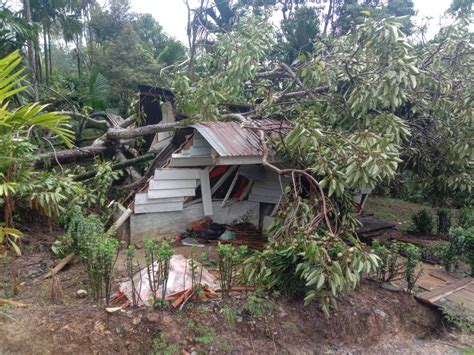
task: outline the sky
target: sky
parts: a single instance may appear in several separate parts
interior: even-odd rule
[[[151,13],[154,17],[163,27],[168,34],[187,44],[186,28],[187,22],[187,10],[183,0],[131,0],[132,10],[141,13]],[[417,11],[416,21],[421,21],[423,17],[432,17],[426,38],[432,38],[437,32],[440,26],[440,18],[449,7],[452,0],[414,0],[415,8]],[[196,0],[190,0],[192,5]]]

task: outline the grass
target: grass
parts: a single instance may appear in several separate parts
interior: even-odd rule
[[[365,213],[373,214],[377,218],[387,222],[391,222],[396,224],[397,229],[406,231],[413,230],[412,219],[412,215],[423,209],[427,209],[432,215],[436,222],[436,209],[428,205],[414,203],[392,198],[375,196],[371,195],[368,199],[364,209]],[[454,218],[457,214],[454,212],[457,210],[452,210]]]

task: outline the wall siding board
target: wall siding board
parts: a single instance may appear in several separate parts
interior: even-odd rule
[[[184,179],[180,180],[161,180],[155,181],[157,180],[150,181],[149,186],[149,190],[165,190],[169,189],[196,188],[198,184],[197,185],[197,180],[193,179]]]
[[[185,197],[164,198],[158,199],[149,199],[148,196],[147,192],[140,192],[142,193],[137,193],[135,196],[135,205],[143,205],[157,203],[178,202],[184,202]]]
[[[196,191],[194,190],[196,189],[172,189],[168,190],[149,190],[148,193],[148,198],[151,199],[169,198],[178,197],[186,197],[195,196]]]
[[[189,179],[200,179],[200,174],[199,169],[157,169],[155,171],[154,180],[158,181],[159,180],[168,180]]]
[[[147,213],[162,212],[178,211],[182,211],[183,209],[184,202],[171,202],[167,203],[156,203],[144,205],[136,205],[134,211],[135,214]]]

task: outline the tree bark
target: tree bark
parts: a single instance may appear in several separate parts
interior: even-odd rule
[[[48,53],[47,36],[47,32],[46,23],[43,23],[43,45],[44,57],[45,77],[45,81],[46,85],[49,85],[49,66]]]
[[[37,103],[39,101],[38,84],[37,66],[36,59],[34,51],[34,44],[32,39],[28,37],[27,44],[27,56],[30,67],[31,68],[32,84],[34,95],[34,99]],[[25,18],[29,25],[31,25],[32,21],[31,13],[30,0],[23,0],[24,14]]]
[[[162,132],[172,131],[179,128],[186,128],[181,122],[175,122],[173,123],[158,124],[129,129],[117,128],[110,128],[107,132],[105,137],[109,140],[116,141],[124,139],[131,139],[146,135]]]

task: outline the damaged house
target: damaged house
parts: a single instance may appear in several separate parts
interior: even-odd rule
[[[189,228],[190,221],[199,220],[209,216],[215,223],[228,224],[238,221],[250,223],[260,229],[268,224],[273,213],[277,210],[287,182],[284,178],[265,168],[262,164],[262,149],[257,131],[245,127],[238,122],[203,121],[186,127],[189,133],[184,142],[177,150],[170,154],[166,162],[157,168],[145,188],[135,196],[130,224],[131,237],[134,241],[156,235],[164,235],[182,232]],[[265,119],[258,122],[264,127],[271,130],[273,134],[288,134],[289,126],[283,126],[281,121]],[[273,163],[278,163],[279,159],[275,152],[270,152],[270,158]]]

